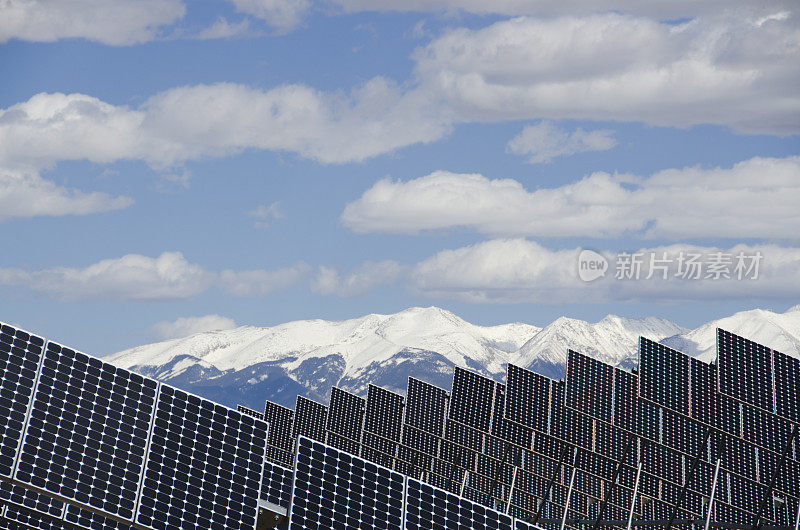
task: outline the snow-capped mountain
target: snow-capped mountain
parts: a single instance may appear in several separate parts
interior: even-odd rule
[[[373,315],[337,322],[318,320],[297,321],[266,328],[246,326],[230,330],[201,333],[184,338],[132,348],[106,357],[109,362],[161,380],[228,405],[244,404],[260,410],[265,398],[292,406],[298,393],[325,402],[333,385],[362,395],[368,382],[404,393],[408,376],[417,377],[446,388],[450,386],[453,366],[464,366],[500,380],[504,377],[507,363],[530,367],[552,377],[563,376],[567,347],[586,353],[611,364],[629,366],[636,356],[638,336],[659,340],[688,331],[673,323],[657,318],[633,319],[609,316],[594,324],[572,319],[560,318],[544,328],[519,323],[494,326],[476,326],[439,307],[409,309],[393,315]]]
[[[687,333],[668,338],[662,341],[666,345],[708,362],[714,361],[716,356],[716,329],[720,328],[795,357],[800,357],[800,304],[780,314],[769,310],[757,309],[739,312],[731,316],[709,322]]]

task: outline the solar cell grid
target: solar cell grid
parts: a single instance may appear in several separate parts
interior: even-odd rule
[[[553,380],[529,370],[509,364],[507,374],[506,401],[504,409],[504,418],[543,433],[548,433],[548,424],[550,404],[550,393]]]
[[[381,435],[385,438],[399,442],[401,438],[404,399],[402,395],[390,391],[370,384],[368,388],[364,426],[364,431]]]
[[[735,399],[768,411],[774,411],[771,349],[724,330],[717,329],[717,359],[719,392]]]
[[[295,473],[289,525],[290,529],[327,530],[331,528],[369,530],[376,529],[401,530],[403,520],[404,479],[402,475],[302,436],[298,441],[297,464]]]
[[[641,337],[639,355],[639,396],[666,408],[684,415],[689,415],[689,357],[681,352],[672,349],[651,340]]]
[[[132,528],[131,526],[117,521],[112,520],[98,514],[84,510],[72,505],[67,505],[64,517],[64,520],[80,528],[95,530],[123,530]]]
[[[262,420],[264,420],[264,414],[258,411],[249,408],[242,405],[237,405],[237,411],[243,414]]]
[[[290,503],[293,475],[293,470],[276,465],[269,462],[265,462],[264,469],[264,474],[262,482],[260,498],[275,505],[288,509]]]
[[[0,525],[0,528],[6,528],[16,530],[20,530],[26,528],[40,530],[60,530],[68,528],[63,522],[49,518],[41,514],[10,506],[4,507],[0,506],[0,511],[4,520],[5,526]]]
[[[44,339],[0,322],[0,475],[7,478],[11,477],[21,440],[25,421],[33,394],[36,374],[42,358]]]
[[[775,382],[775,396],[776,408],[775,412],[781,417],[786,418],[796,423],[800,423],[800,359],[795,358],[775,350],[772,350]]]
[[[456,366],[454,373],[453,387],[448,415],[449,418],[484,432],[488,432],[491,426],[491,421],[496,381]]]
[[[612,403],[614,370],[611,366],[579,353],[572,350],[568,350],[565,405],[592,417],[608,423],[612,423]]]
[[[405,418],[405,423],[410,426],[415,427],[427,433],[443,436],[444,432],[444,424],[448,399],[447,391],[416,379],[409,377],[407,389],[407,408]]]
[[[0,506],[5,504],[23,507],[29,510],[57,518],[61,518],[64,510],[64,503],[60,501],[13,484],[9,482],[0,481]]]
[[[292,463],[295,446],[295,440],[293,430],[294,412],[293,410],[273,402],[266,401],[265,408],[262,418],[268,425],[268,445],[282,450],[291,452],[292,455],[287,461]]]
[[[268,445],[266,448],[265,458],[267,461],[284,467],[293,467],[294,457],[294,451],[287,451]]]
[[[257,515],[257,501],[261,487],[267,434],[267,426],[265,422],[165,385],[161,384],[136,522],[144,527],[157,529],[234,528],[254,528]]]
[[[48,342],[14,478],[19,482],[126,520],[132,520],[144,461],[147,438],[153,413],[157,383],[55,343]]]
[[[293,426],[293,439],[303,436],[319,441],[324,442],[326,438],[327,409],[324,405],[301,396],[298,396],[296,400],[295,412]]]
[[[443,528],[456,528],[490,530],[513,530],[513,522],[511,517],[458,496],[409,478],[405,519],[405,530],[439,530]]]

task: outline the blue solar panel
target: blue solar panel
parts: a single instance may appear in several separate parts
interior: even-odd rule
[[[293,470],[276,465],[269,462],[265,462],[263,479],[260,498],[275,505],[288,509],[290,503],[293,475]]]
[[[37,372],[41,361],[44,339],[7,325],[0,322],[0,476],[11,478],[32,396]]]
[[[343,529],[364,530],[380,529],[387,530],[398,530],[402,528],[404,494],[404,477],[400,474],[302,436],[298,441],[298,448],[289,526],[291,529],[318,530]]]
[[[144,527],[157,529],[236,528],[255,528],[257,515],[257,505],[264,469],[267,426],[265,422],[161,384],[151,437],[136,522]]]
[[[513,521],[511,517],[466,499],[412,479],[408,479],[408,489],[406,499],[405,530],[437,530],[455,528],[490,530],[514,530]]]
[[[20,483],[126,520],[133,518],[155,398],[157,383],[55,343],[48,342],[14,478]]]

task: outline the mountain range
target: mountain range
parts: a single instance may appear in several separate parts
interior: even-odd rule
[[[502,381],[509,362],[554,378],[563,378],[568,347],[624,369],[636,366],[639,335],[657,341],[711,363],[715,356],[715,330],[719,327],[800,358],[800,304],[783,313],[760,309],[740,312],[689,330],[668,320],[652,317],[633,319],[610,315],[595,323],[562,317],[542,328],[522,323],[487,326],[474,325],[438,307],[412,308],[390,315],[373,314],[344,321],[308,320],[296,321],[269,327],[244,326],[229,330],[205,332],[186,337],[132,348],[106,356],[106,361],[230,406],[242,404],[260,411],[266,399],[292,407],[298,394],[326,403],[332,385],[363,396],[369,382],[404,394],[409,375],[449,389],[454,365],[462,366]]]

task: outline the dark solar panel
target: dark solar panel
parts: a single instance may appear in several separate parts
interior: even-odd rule
[[[327,441],[329,445],[357,456],[360,451],[361,435],[365,409],[365,399],[342,390],[336,387],[332,387],[327,423],[328,437]]]
[[[614,368],[608,365],[572,350],[568,350],[565,405],[592,417],[608,423],[612,423],[612,404]]]
[[[407,408],[405,418],[405,423],[410,426],[438,436],[444,436],[444,423],[448,399],[447,391],[416,379],[409,377],[407,391]]]
[[[78,527],[93,530],[121,530],[133,528],[131,526],[120,522],[109,519],[101,515],[81,509],[75,506],[67,505],[64,520]]]
[[[126,520],[132,520],[144,462],[147,438],[153,414],[157,383],[52,342],[48,342],[14,479],[19,482]]]
[[[729,397],[768,411],[774,411],[771,349],[724,330],[717,329],[717,359],[719,392]]]
[[[370,530],[374,529],[401,530],[403,521],[404,477],[400,474],[302,436],[298,442],[298,449],[291,509],[290,527],[305,529],[351,529]]]
[[[780,416],[788,419],[796,423],[800,423],[800,359],[794,358],[773,349],[773,362],[775,382],[775,398],[776,408],[775,412]]]
[[[476,503],[413,479],[409,479],[406,500],[405,530],[437,530],[455,528],[490,530],[513,530],[513,522],[511,517]]]
[[[293,432],[293,425],[295,412],[293,410],[273,402],[267,401],[265,404],[264,420],[269,424],[268,435],[268,445],[282,450],[291,452],[292,456],[289,462],[293,462],[293,456],[295,449],[295,435]]]
[[[39,513],[28,511],[27,510],[11,506],[4,507],[0,506],[0,512],[4,521],[0,522],[0,528],[6,528],[16,530],[20,530],[26,528],[40,530],[60,530],[68,528],[63,522],[49,518]]]
[[[237,405],[237,411],[243,414],[262,420],[264,420],[264,414],[258,411],[249,408],[242,405]]]
[[[290,503],[292,487],[293,474],[293,470],[276,465],[269,462],[265,462],[264,471],[264,475],[261,488],[261,499],[278,506],[288,509]]]
[[[265,459],[269,462],[288,468],[293,468],[294,456],[294,451],[287,451],[268,445],[266,449]]]
[[[454,374],[450,406],[448,412],[448,418],[487,433],[491,427],[493,403],[494,403],[495,381],[491,379],[456,366]]]
[[[322,442],[326,441],[327,407],[319,403],[300,396],[296,398],[295,415],[293,425],[293,439],[303,436]]]
[[[192,528],[254,528],[257,516],[257,501],[261,487],[267,434],[267,426],[265,422],[162,384],[160,389],[136,523],[146,527],[159,529]]]
[[[10,479],[22,437],[23,430],[32,396],[37,372],[41,361],[44,339],[7,325],[0,322],[0,475]]]
[[[641,336],[639,354],[639,396],[666,408],[684,415],[689,415],[689,357],[682,353],[645,338]]]
[[[509,364],[507,376],[506,401],[504,412],[505,418],[511,421],[525,426],[542,433],[547,433],[549,416],[551,387],[554,381],[537,373]]]
[[[393,468],[398,445],[402,440],[402,431],[404,400],[403,396],[369,384],[363,430],[361,457],[385,467]]]

